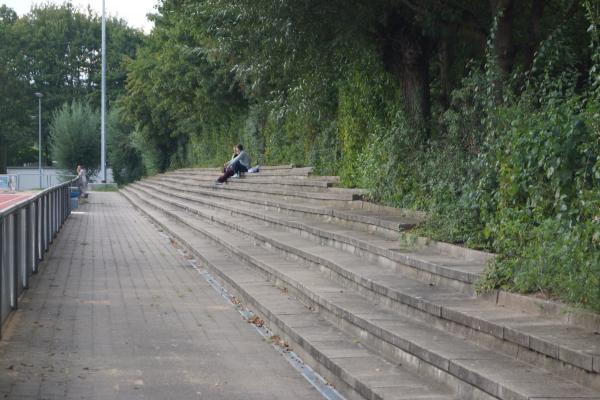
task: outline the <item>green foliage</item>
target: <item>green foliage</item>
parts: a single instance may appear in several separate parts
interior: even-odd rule
[[[575,80],[555,76],[551,79],[546,75],[541,81],[533,82],[520,98],[495,109],[494,122],[503,130],[488,139],[486,151],[480,161],[481,176],[476,194],[482,212],[483,232],[500,256],[481,284],[481,289],[501,287],[524,292],[539,291],[599,310],[598,287],[600,222],[598,214],[600,207],[600,176],[598,167],[600,150],[600,134],[597,123],[599,104],[594,97],[583,97],[574,93]]]
[[[59,110],[55,111],[50,125],[51,137],[50,147],[52,155],[59,167],[67,171],[75,171],[78,164],[84,165],[89,174],[93,175],[98,169],[100,165],[100,117],[99,113],[86,103],[75,101],[69,104],[65,104]]]
[[[515,220],[511,221],[514,236],[524,240],[513,248],[516,252],[509,256],[505,256],[490,267],[485,278],[480,284],[480,290],[498,287],[505,289],[526,292],[540,292],[551,298],[558,298],[600,311],[600,224],[597,219],[584,221],[576,225],[570,225],[555,219],[545,219],[540,225],[533,227]],[[600,203],[596,200],[596,210]],[[524,235],[522,229],[527,231]]]
[[[18,165],[37,160],[37,151],[33,145],[38,136],[37,118],[31,118],[38,113],[38,102],[33,93],[42,92],[42,128],[43,158],[50,163],[47,135],[49,131],[48,126],[54,111],[74,100],[88,102],[94,106],[99,106],[100,96],[98,92],[101,77],[100,38],[101,27],[99,16],[89,11],[78,11],[69,1],[59,6],[48,3],[34,6],[28,14],[18,17],[11,9],[0,5],[0,88],[0,171],[8,163]],[[135,56],[136,48],[141,42],[143,34],[127,26],[123,20],[111,18],[107,20],[108,75],[107,80],[109,102],[114,100],[124,92],[125,70],[123,66],[123,58]]]
[[[133,135],[134,129],[123,122],[118,108],[114,108],[109,111],[107,122],[107,153],[108,163],[112,168],[114,180],[121,186],[139,179],[144,175],[144,169],[142,155],[139,149],[134,145]]]
[[[342,156],[340,168],[343,183],[348,186],[375,187],[379,184],[372,181],[373,177],[381,174],[372,175],[372,166],[379,163],[391,149],[379,149],[375,147],[394,145],[386,142],[386,131],[391,127],[388,118],[389,108],[393,106],[395,98],[394,83],[381,67],[373,62],[373,54],[367,53],[364,57],[348,67],[345,81],[340,83],[338,106],[338,130],[342,147]]]
[[[373,201],[427,211],[429,219],[417,232],[434,238],[499,252],[498,262],[492,266],[480,289],[499,287],[526,292],[540,290],[598,310],[598,227],[600,104],[598,9],[595,1],[567,2],[560,0],[545,1],[544,12],[536,18],[531,1],[518,3],[510,21],[491,2],[426,0],[420,3],[358,0],[348,1],[186,0],[162,0],[155,29],[128,66],[127,93],[120,101],[125,122],[135,130],[122,138],[140,152],[145,171],[151,173],[188,165],[219,166],[229,157],[232,144],[243,142],[257,163],[311,165],[321,174],[340,174],[343,186],[368,188]],[[416,117],[419,82],[424,75],[433,112]]]
[[[596,98],[600,97],[600,2],[592,0],[588,0],[583,2],[589,24],[587,31],[591,35],[591,40],[589,46],[592,56],[592,65],[590,69],[590,81],[595,92]]]
[[[15,24],[18,18],[15,12],[2,4],[0,8],[0,131],[0,173],[4,173],[7,163],[12,163],[20,157],[27,158],[33,150],[32,141],[27,141],[34,129],[33,122],[23,110],[31,109],[32,114],[34,112],[36,103],[35,98],[28,96],[28,84],[25,78],[19,75],[19,71],[14,68],[14,61],[19,53],[19,49],[16,45]]]

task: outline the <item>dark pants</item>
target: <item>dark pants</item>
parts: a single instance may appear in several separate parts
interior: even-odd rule
[[[224,172],[225,173],[216,180],[220,183],[223,183],[227,181],[230,177],[237,173],[243,172],[247,172],[248,170],[247,168],[238,161],[237,161],[225,168]]]

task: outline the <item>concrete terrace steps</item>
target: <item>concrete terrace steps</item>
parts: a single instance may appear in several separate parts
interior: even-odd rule
[[[192,251],[217,277],[220,281],[234,290],[241,299],[268,321],[270,328],[276,333],[294,344],[293,350],[302,355],[305,360],[311,360],[317,370],[346,392],[350,391],[351,398],[390,399],[458,400],[446,386],[433,384],[427,379],[422,377],[415,371],[387,360],[361,344],[356,338],[326,320],[316,312],[267,280],[239,260],[225,254],[208,239],[198,236],[194,230],[184,225],[173,227],[172,221],[158,211],[144,205],[142,200],[129,190],[121,192],[137,207]]]
[[[260,172],[260,176],[268,176],[295,177],[302,176],[307,177],[312,174],[313,168],[309,167],[294,168],[294,167],[289,166],[287,167],[272,167],[274,168],[261,167]],[[183,171],[191,176],[213,176],[222,172],[222,168],[193,168],[189,169],[183,169],[178,171]]]
[[[522,312],[496,306],[488,301],[463,294],[455,291],[432,286],[380,265],[366,262],[355,256],[349,256],[336,249],[318,248],[312,243],[293,234],[274,231],[273,226],[265,227],[262,220],[230,215],[230,211],[204,209],[195,202],[187,200],[173,199],[157,192],[153,193],[150,187],[139,187],[145,196],[214,221],[248,236],[254,241],[260,241],[295,257],[328,269],[349,287],[355,288],[381,303],[391,303],[401,310],[452,332],[464,333],[465,329],[472,331],[473,340],[495,347],[508,354],[519,352],[519,357],[560,372],[564,363],[577,368],[569,373],[576,379],[585,382],[587,373],[594,371],[594,358],[600,349],[600,336],[589,331],[560,322],[553,321],[530,312]],[[596,378],[595,386],[600,385]]]
[[[265,187],[267,185],[273,189],[292,191],[309,191],[329,193],[342,193],[346,192],[364,195],[368,194],[363,190],[334,187],[335,183],[330,181],[304,177],[297,179],[293,178],[269,177],[255,177],[254,174],[246,174],[246,176],[239,178],[233,178],[228,181],[224,187],[233,189],[242,188],[253,189]],[[177,174],[169,173],[161,176],[164,178],[178,179],[195,185],[206,186],[213,186],[217,175],[213,176],[192,177],[182,174]]]
[[[274,184],[298,189],[311,188],[334,188],[339,182],[338,177],[294,176],[287,176],[283,181],[281,176],[276,175],[265,176],[261,173],[246,173],[242,179],[233,179],[228,182],[233,183],[242,183],[252,185]],[[179,170],[159,175],[161,176],[174,177],[202,183],[211,182],[220,175],[220,171],[216,171],[212,174],[202,175],[191,175]]]
[[[446,383],[455,389],[455,394],[462,399],[498,398],[502,399],[567,398],[600,398],[600,393],[499,352],[493,351],[468,340],[470,336],[449,333],[429,323],[379,305],[374,301],[332,279],[326,278],[319,268],[308,268],[300,263],[296,263],[267,248],[254,246],[235,232],[212,221],[176,207],[172,204],[130,188],[125,193],[134,203],[156,215],[159,210],[170,218],[177,220],[182,225],[164,224],[169,230],[189,229],[209,238],[274,282],[288,288],[310,305],[347,332],[352,332],[366,342],[373,349],[377,349],[405,365],[410,365],[433,380]],[[205,251],[198,249],[200,255]]]
[[[295,168],[294,165],[289,164],[285,164],[283,165],[282,165],[260,166],[261,170],[289,170]],[[201,167],[203,168],[196,167],[192,167],[190,168],[182,168],[177,170],[180,171],[192,172],[197,171],[219,171],[222,169],[218,167]]]
[[[354,208],[349,205],[344,205],[335,207],[330,205],[308,204],[297,199],[282,202],[269,196],[258,193],[252,197],[232,191],[225,191],[191,185],[183,185],[179,181],[175,183],[159,178],[151,178],[144,181],[167,189],[175,189],[185,193],[208,197],[215,199],[243,201],[252,207],[258,206],[295,214],[303,216],[310,215],[336,221],[350,225],[360,225],[371,231],[384,233],[396,237],[399,232],[415,225],[420,219],[414,216],[399,212],[392,213],[386,210],[378,210]],[[357,201],[352,203],[361,204]]]
[[[286,197],[283,205],[290,202],[312,206],[332,206],[326,200],[331,198],[342,201],[334,204],[337,209],[351,209],[355,211],[361,210],[366,215],[384,217],[389,219],[400,218],[404,220],[411,218],[411,226],[422,221],[424,217],[424,213],[376,205],[363,201],[362,198],[366,192],[362,189],[350,189],[331,187],[313,186],[315,181],[310,178],[299,180],[302,184],[297,186],[294,179],[277,180],[277,182],[261,181],[257,184],[248,184],[247,182],[258,180],[254,178],[230,179],[225,185],[214,185],[214,179],[200,180],[183,176],[160,175],[144,180],[148,182],[156,182],[177,185],[181,188],[196,189],[209,189],[214,193],[221,191],[223,196],[233,195],[240,199],[249,199],[258,198],[276,201],[282,199],[277,196],[282,195]],[[316,201],[321,197],[322,202],[309,203],[305,200],[312,196]],[[320,193],[334,196],[320,196]]]
[[[456,257],[423,247],[419,249],[412,246],[404,246],[396,239],[382,237],[365,230],[352,229],[329,222],[321,222],[295,216],[285,216],[280,212],[255,209],[245,202],[233,199],[217,199],[197,194],[187,192],[184,187],[172,185],[161,185],[151,181],[138,184],[164,195],[168,195],[182,200],[195,202],[205,206],[221,209],[266,221],[279,227],[285,227],[295,231],[308,232],[321,242],[359,254],[364,254],[383,263],[392,263],[406,273],[430,283],[450,285],[457,287],[464,291],[473,293],[472,283],[479,275],[483,269],[485,263],[480,259],[467,259]],[[405,229],[411,227],[414,220],[409,220],[404,224]]]
[[[226,184],[215,187],[214,181],[200,181],[167,176],[160,176],[153,179],[174,183],[185,181],[191,185],[195,185],[202,187],[212,188],[216,190],[234,190],[241,193],[246,193],[247,196],[264,195],[276,196],[284,200],[289,199],[300,199],[314,203],[321,204],[342,204],[353,201],[362,199],[363,193],[351,189],[345,190],[341,189],[333,190],[326,190],[329,188],[313,188],[313,190],[305,190],[299,191],[295,189],[272,187],[276,185],[262,185],[258,188],[257,185],[248,185],[233,179]],[[244,182],[245,178],[240,180]]]

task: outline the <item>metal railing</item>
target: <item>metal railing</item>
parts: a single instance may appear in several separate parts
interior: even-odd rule
[[[13,311],[17,309],[19,297],[28,286],[31,275],[38,271],[39,262],[43,260],[45,254],[56,235],[71,212],[70,195],[70,186],[77,186],[77,178],[42,191],[5,209],[0,212],[0,337],[2,327]]]
[[[15,190],[20,191],[35,189],[42,189],[49,188],[74,179],[78,175],[68,174],[43,174],[40,178],[40,174],[24,173],[13,174],[15,181]],[[39,186],[41,181],[41,187]]]

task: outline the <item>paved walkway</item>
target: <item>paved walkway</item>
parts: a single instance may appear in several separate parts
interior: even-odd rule
[[[0,398],[24,399],[320,399],[320,395],[218,294],[185,261],[171,244],[117,193],[91,193],[89,202],[68,220],[26,293],[0,344]]]

